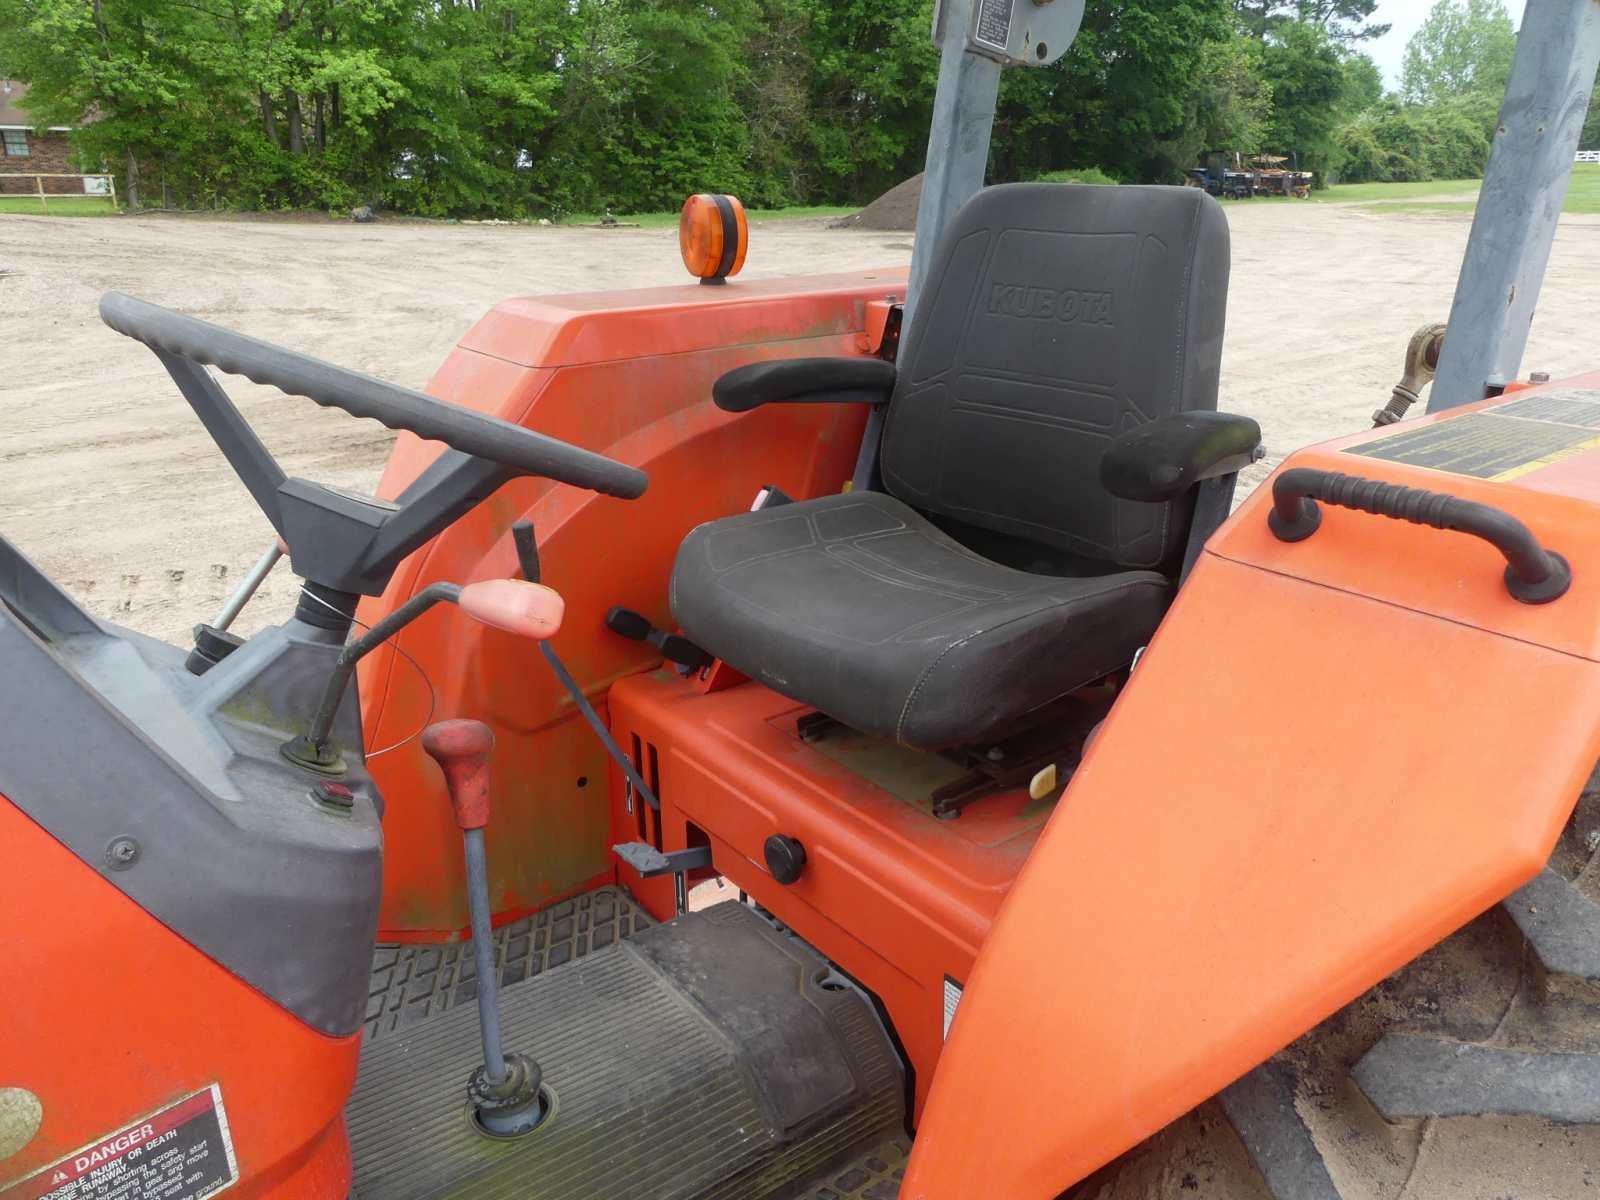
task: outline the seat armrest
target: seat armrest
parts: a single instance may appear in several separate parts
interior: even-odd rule
[[[873,357],[821,357],[778,360],[749,364],[723,374],[712,387],[713,400],[718,408],[731,412],[745,412],[769,403],[885,403],[892,393],[897,375],[894,364]]]
[[[1169,502],[1203,480],[1234,473],[1262,456],[1260,427],[1255,420],[1240,415],[1199,410],[1155,419],[1116,438],[1101,458],[1101,483],[1110,493],[1124,499],[1149,502]]]

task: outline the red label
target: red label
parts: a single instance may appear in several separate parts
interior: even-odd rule
[[[90,1144],[0,1191],[2,1200],[198,1200],[215,1195],[238,1181],[238,1171],[219,1087],[214,1084]]]

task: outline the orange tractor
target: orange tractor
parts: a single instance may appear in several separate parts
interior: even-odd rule
[[[1262,454],[1256,422],[1216,411],[1230,254],[1222,209],[1196,188],[975,185],[983,154],[956,136],[1006,62],[1064,53],[1082,6],[952,5],[914,268],[741,284],[744,214],[729,196],[694,197],[683,214],[691,286],[504,301],[464,335],[424,395],[113,293],[101,316],[157,353],[277,534],[255,581],[285,552],[303,584],[292,616],[245,641],[228,630],[251,585],[185,651],[98,621],[0,540],[0,942],[7,966],[0,1058],[0,1199],[470,1197],[926,1200],[1189,1195],[1328,1200],[1419,1195],[1581,1197],[1600,1154],[1599,810],[1583,790],[1600,741],[1600,374],[1540,387],[1448,384],[1484,346],[1514,368],[1521,341],[1472,337],[1481,274],[1501,261],[1470,250],[1429,417],[1398,421],[1416,376],[1380,428],[1296,453],[1230,516],[1236,473]],[[403,431],[375,499],[285,476],[207,369],[241,375]],[[1548,38],[1594,69],[1600,33],[1562,28],[1555,3],[1530,11],[1512,87],[1549,85]],[[1526,139],[1512,101],[1492,174],[1563,148]],[[1523,220],[1527,249],[1507,270],[1543,269],[1537,221]]]

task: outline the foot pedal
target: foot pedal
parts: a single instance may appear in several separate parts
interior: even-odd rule
[[[642,877],[647,878],[671,873],[680,874],[692,870],[707,868],[713,864],[709,846],[695,847],[678,851],[664,852],[646,843],[633,842],[613,845],[613,852]]]
[[[707,869],[713,865],[710,846],[700,846],[672,852],[664,852],[647,843],[633,842],[614,845],[613,850],[623,862],[644,878],[672,874],[674,882],[676,912],[681,916],[688,911],[687,871]]]
[[[605,615],[605,624],[613,632],[630,640],[648,642],[666,659],[692,672],[702,670],[713,662],[712,656],[687,639],[660,629],[641,613],[621,606],[614,606]]]

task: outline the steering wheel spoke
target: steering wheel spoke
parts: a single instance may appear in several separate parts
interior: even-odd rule
[[[151,347],[268,519],[288,545],[296,573],[325,587],[357,594],[379,595],[401,559],[515,476],[537,476],[629,500],[644,493],[648,477],[635,468],[535,431],[112,291],[102,298],[99,309],[106,325]],[[449,449],[406,491],[399,504],[359,498],[308,481],[289,478],[206,367],[212,367],[446,445]]]

